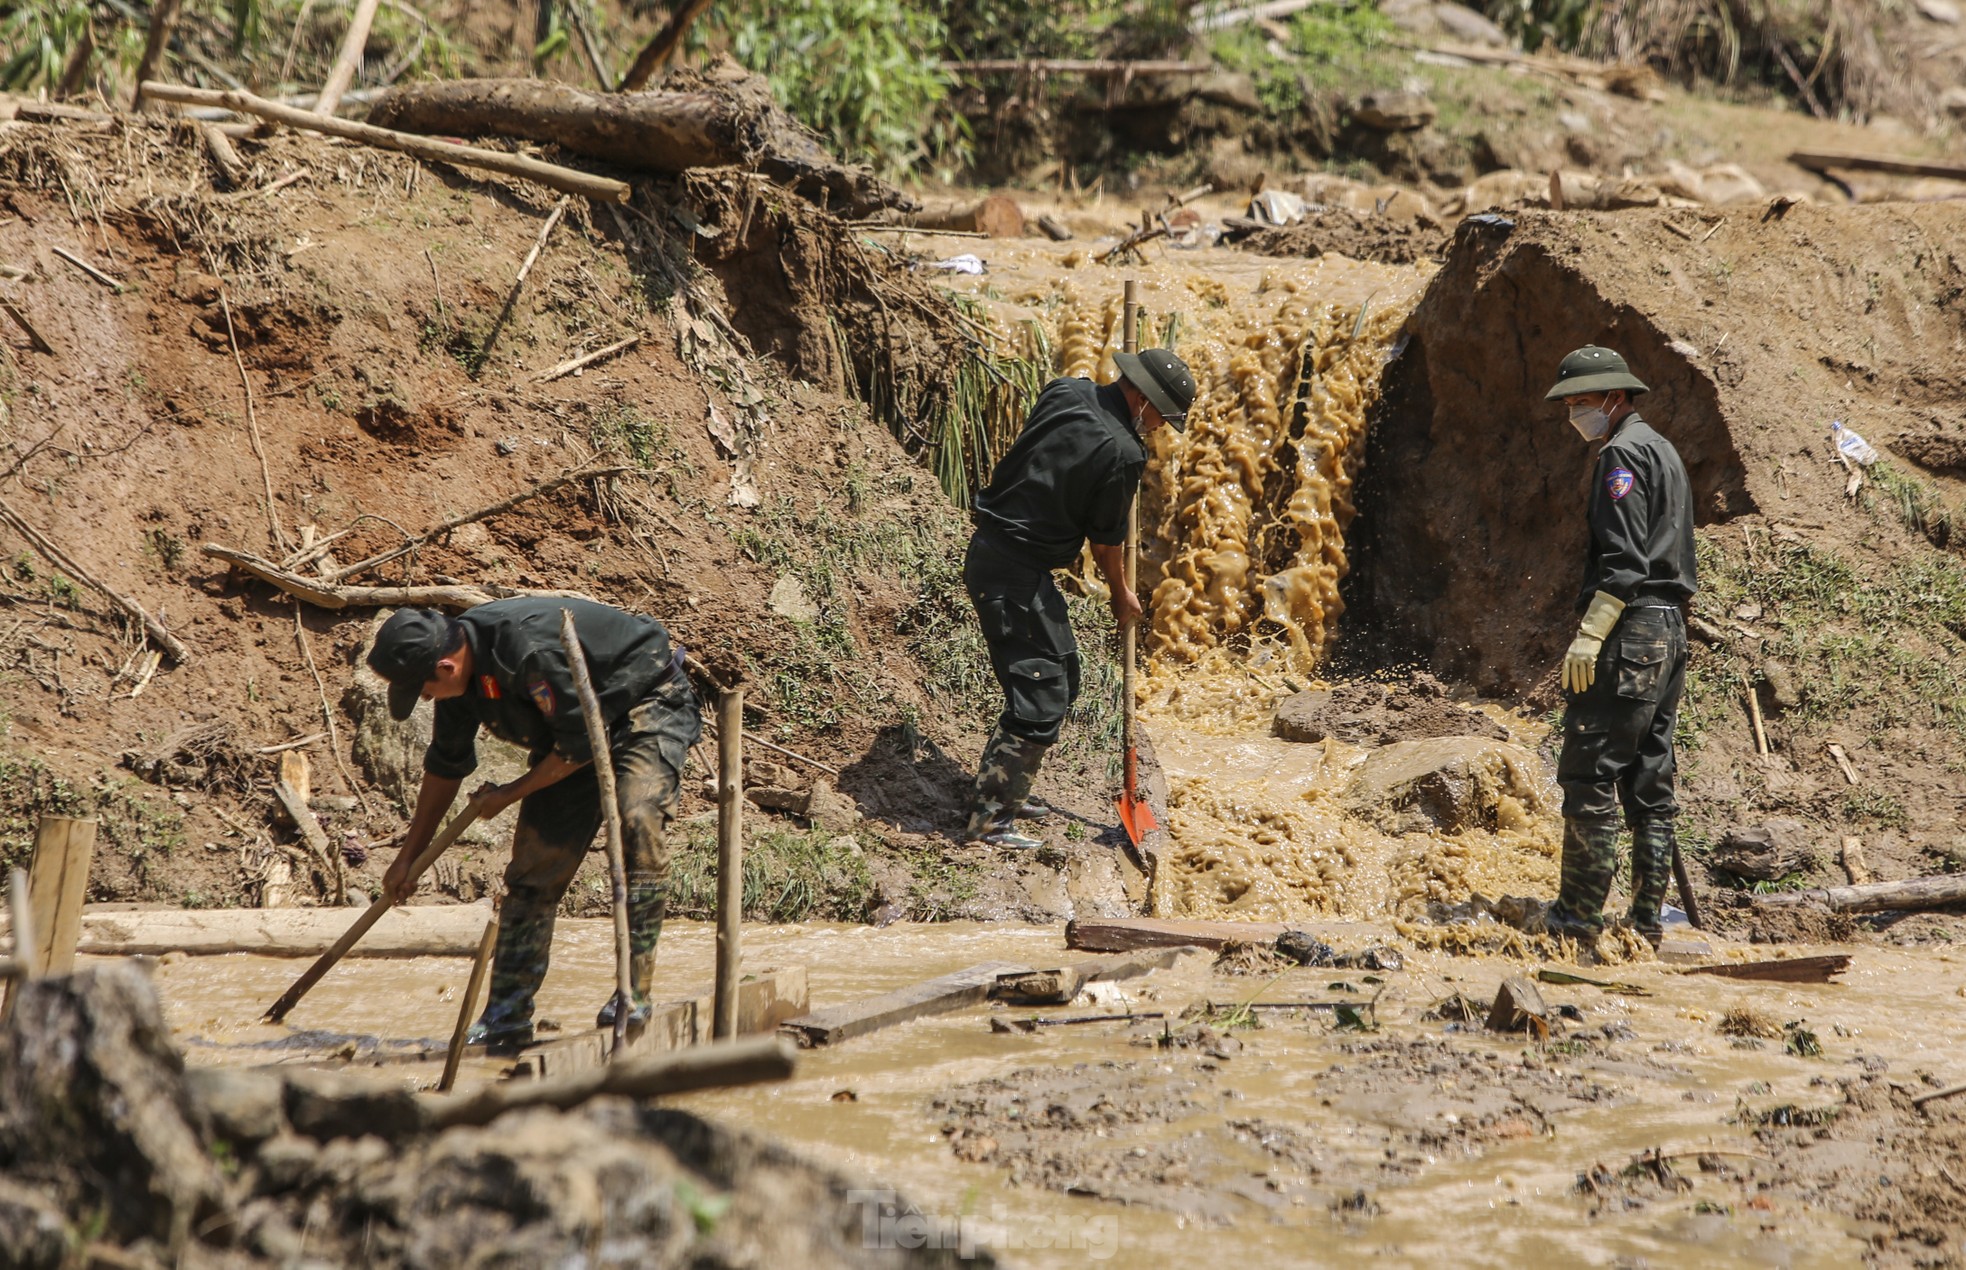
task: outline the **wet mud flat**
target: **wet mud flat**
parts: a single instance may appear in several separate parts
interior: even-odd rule
[[[794,1080],[767,1088],[683,1096],[672,1105],[769,1137],[869,1185],[861,1235],[875,1241],[913,1238],[912,1213],[1029,1266],[1068,1266],[1116,1256],[1192,1256],[1197,1246],[1273,1264],[1653,1264],[1692,1257],[1710,1266],[1948,1265],[1959,1258],[1966,1219],[1966,1100],[1910,1101],[1961,1077],[1954,1026],[1966,978],[1958,952],[1858,946],[1841,980],[1821,985],[1729,981],[1650,962],[1558,969],[1613,984],[1537,983],[1552,1018],[1549,1036],[1488,1032],[1482,1014],[1505,976],[1535,977],[1543,963],[1409,950],[1379,924],[1324,921],[1306,926],[1340,952],[1387,945],[1402,952],[1400,969],[1280,967],[1263,958],[1192,953],[1167,968],[1058,1007],[978,1006],[806,1052]],[[1073,962],[1057,927],[959,925],[765,928],[747,932],[746,965],[807,965],[815,1008],[843,1003],[993,959],[1037,968]],[[190,1063],[269,1062],[260,1045],[288,1034],[251,1021],[294,971],[292,963],[224,956],[160,966],[157,987]],[[441,1034],[454,1007],[437,999],[464,976],[461,959],[343,966],[294,1016],[294,1028],[397,1039]],[[541,1001],[544,1013],[573,1028],[604,995],[610,969],[605,923],[566,922]],[[658,990],[691,991],[711,968],[711,932],[682,923],[666,933]],[[997,1031],[991,1022],[1154,1012],[1165,1018]],[[411,1085],[433,1083],[437,1064],[390,1061],[379,1071]],[[279,1061],[338,1066],[349,1061],[305,1042]],[[497,1078],[497,1063],[467,1062],[465,1083]],[[1828,951],[1755,945],[1752,957]],[[1349,1010],[1256,1008],[1312,1000]]]

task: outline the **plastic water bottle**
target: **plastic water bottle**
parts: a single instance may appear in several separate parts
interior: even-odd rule
[[[1846,427],[1841,420],[1834,420],[1831,426],[1831,438],[1837,450],[1845,458],[1856,465],[1869,466],[1876,462],[1879,456],[1872,446],[1853,430]]]

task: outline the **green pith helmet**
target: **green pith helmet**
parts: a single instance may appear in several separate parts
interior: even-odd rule
[[[1136,355],[1123,352],[1115,354],[1115,362],[1123,377],[1151,403],[1170,426],[1178,432],[1185,431],[1185,417],[1196,396],[1196,384],[1185,362],[1170,350],[1163,348],[1148,348]]]
[[[1633,395],[1649,391],[1648,386],[1632,375],[1624,359],[1616,352],[1597,346],[1586,346],[1567,355],[1560,364],[1556,383],[1546,394],[1546,400],[1557,400],[1578,395],[1622,389]]]

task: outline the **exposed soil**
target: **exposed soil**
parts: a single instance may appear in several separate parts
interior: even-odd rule
[[[1285,227],[1259,229],[1240,239],[1236,245],[1261,255],[1315,258],[1328,253],[1391,264],[1413,264],[1443,255],[1450,236],[1443,228],[1339,207],[1312,210],[1301,223]]]

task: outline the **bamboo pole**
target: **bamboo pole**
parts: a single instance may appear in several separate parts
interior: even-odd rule
[[[742,684],[721,690],[717,704],[719,773],[718,794],[718,860],[716,961],[714,988],[713,1039],[730,1041],[736,1034],[742,894]]]
[[[429,1102],[427,1124],[433,1132],[459,1126],[483,1126],[509,1110],[539,1106],[568,1110],[602,1094],[644,1098],[697,1089],[724,1087],[788,1079],[797,1067],[796,1052],[787,1040],[774,1036],[747,1039],[724,1045],[694,1047],[680,1052],[646,1056],[534,1082],[505,1082],[488,1086],[465,1098]]]
[[[325,116],[333,116],[343,94],[349,87],[360,65],[372,23],[379,6],[379,0],[358,0],[340,52],[313,108],[315,113]]]
[[[572,609],[562,608],[560,637],[574,680],[586,726],[604,819],[606,851],[609,865],[616,946],[616,1008],[614,1012],[611,1062],[623,1053],[628,1017],[633,1007],[631,955],[627,889],[621,817],[606,723],[577,632]]]
[[[132,110],[154,110],[148,99],[150,82],[163,66],[168,44],[178,18],[182,0],[157,0],[151,9],[145,46],[137,70],[138,87],[132,100]]]
[[[184,104],[218,107],[406,154],[427,161],[479,168],[529,180],[559,191],[606,202],[626,202],[632,193],[627,183],[520,156],[448,142],[323,115],[273,102],[244,91],[203,89],[146,80],[141,89],[148,99]]]
[[[1122,631],[1123,795],[1129,806],[1138,802],[1135,665],[1137,652],[1137,622],[1129,622]],[[1138,351],[1137,328],[1139,309],[1137,280],[1126,279],[1123,290],[1121,350],[1132,355]],[[1136,587],[1139,536],[1138,523],[1138,496],[1129,501],[1123,560],[1124,584],[1130,592]]]
[[[487,922],[473,961],[446,1056],[445,1065],[436,1090],[440,1093],[448,1093],[454,1086],[476,1002],[482,987],[495,946],[499,920],[495,916]]]

